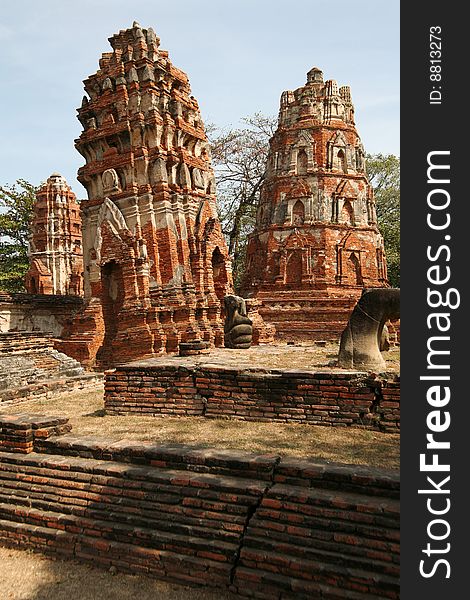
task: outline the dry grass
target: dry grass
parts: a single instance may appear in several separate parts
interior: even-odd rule
[[[150,441],[158,443],[180,443],[200,447],[229,448],[258,453],[274,453],[301,458],[319,458],[338,462],[399,469],[399,435],[379,433],[359,428],[326,427],[298,424],[262,423],[215,419],[206,419],[202,417],[167,418],[132,416],[104,416],[102,387],[93,390],[76,391],[59,395],[55,398],[31,400],[9,408],[7,412],[27,412],[49,415],[63,415],[69,417],[74,434],[109,438],[113,440],[125,439]]]
[[[9,549],[0,547],[1,574],[0,579],[0,599],[5,600],[69,600],[73,598],[79,600],[146,600],[229,600],[238,597],[226,592],[191,588],[155,580],[143,575],[112,574],[107,571],[73,561],[52,560],[26,550]]]

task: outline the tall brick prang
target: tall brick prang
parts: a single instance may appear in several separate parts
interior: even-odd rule
[[[30,267],[26,275],[25,284],[28,292],[32,294],[83,295],[83,278],[82,235],[81,230],[80,207],[74,194],[64,178],[59,173],[53,173],[39,189],[33,209],[33,218],[31,227],[30,246]]]
[[[349,86],[340,87],[332,80],[324,82],[322,72],[314,67],[307,75],[307,83],[296,90],[283,92],[281,97],[278,127],[271,140],[266,174],[262,189],[255,230],[249,240],[247,255],[247,273],[243,286],[243,295],[255,297],[262,302],[261,314],[266,320],[275,324],[278,337],[285,340],[338,338],[348,319],[350,313],[363,288],[388,286],[382,236],[377,227],[374,197],[365,169],[365,151],[354,124],[354,110]]]
[[[77,113],[84,130],[75,144],[87,163],[79,169],[78,178],[87,190],[88,199],[82,202],[86,310],[71,324],[68,340],[63,345],[64,351],[86,363],[100,362],[106,364],[177,350],[180,342],[203,340],[215,345],[223,344],[223,323],[221,317],[221,301],[232,285],[230,261],[217,214],[214,176],[210,161],[209,146],[197,102],[191,94],[187,76],[170,62],[167,51],[159,49],[159,40],[151,28],[145,29],[135,22],[132,28],[121,31],[109,39],[113,51],[102,54],[97,73],[85,80],[86,95]]]

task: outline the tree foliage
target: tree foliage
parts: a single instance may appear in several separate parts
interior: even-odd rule
[[[367,172],[375,194],[378,225],[383,236],[388,267],[388,273],[390,284],[395,287],[400,287],[400,159],[394,155],[375,154],[367,156]]]
[[[35,200],[36,187],[25,180],[19,178],[14,185],[0,186],[0,289],[11,292],[24,291],[24,277],[29,266],[28,255],[28,241],[32,216],[33,205]]]
[[[220,129],[213,125],[206,128],[211,146],[212,161],[217,181],[217,193],[222,229],[228,241],[229,252],[233,260],[233,272],[235,287],[239,284],[243,272],[247,239],[248,234],[253,231],[261,184],[264,178],[269,147],[269,141],[276,127],[277,119],[258,114],[242,119],[244,127],[228,130]]]

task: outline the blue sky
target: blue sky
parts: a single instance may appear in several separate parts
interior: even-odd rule
[[[110,50],[108,38],[120,29],[129,28],[135,19],[144,27],[153,27],[173,63],[188,74],[193,94],[198,100],[204,121],[226,127],[239,125],[240,118],[257,112],[276,116],[281,91],[299,87],[305,83],[307,70],[316,65],[323,70],[325,78],[351,86],[357,126],[367,151],[399,154],[399,0],[229,0],[17,0],[10,2],[3,0],[0,15],[0,82],[0,185],[10,184],[21,177],[36,185],[56,170],[65,176],[79,198],[85,197],[85,191],[76,179],[76,171],[84,162],[72,144],[82,131],[75,112],[84,94],[82,80],[97,70],[100,54]]]

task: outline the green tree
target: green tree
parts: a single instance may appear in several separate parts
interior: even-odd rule
[[[239,285],[243,274],[247,239],[248,235],[254,228],[260,188],[264,178],[269,147],[269,140],[273,134],[277,124],[277,118],[268,117],[258,114],[242,119],[244,127],[228,130],[222,130],[213,125],[207,126],[207,132],[211,147],[212,162],[217,182],[217,194],[222,230],[228,241],[229,252],[233,260],[233,273],[235,288]]]
[[[384,239],[384,243],[387,260],[389,281],[392,286],[400,287],[400,159],[394,155],[373,154],[367,156],[367,173],[375,195],[378,225]]]
[[[19,178],[14,185],[0,186],[0,289],[11,292],[24,291],[24,277],[29,266],[28,255],[28,241],[32,216],[33,205],[35,200],[36,187],[25,180]]]

